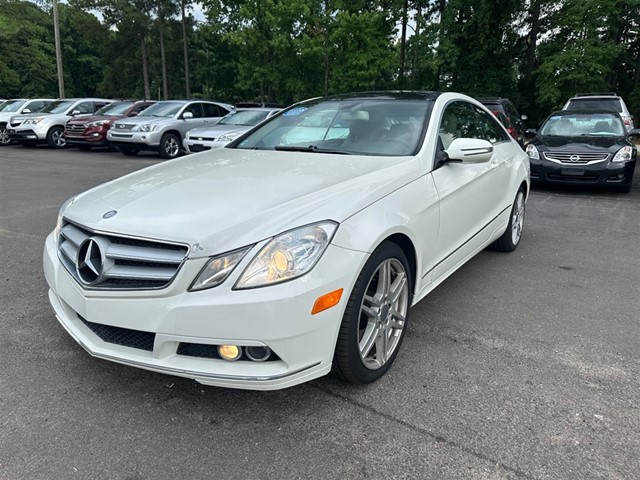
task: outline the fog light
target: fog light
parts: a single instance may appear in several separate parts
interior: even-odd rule
[[[267,360],[271,356],[271,351],[269,347],[257,346],[250,346],[245,348],[245,353],[248,358],[253,361],[258,362],[262,362]]]
[[[219,345],[218,348],[218,353],[222,359],[229,361],[234,361],[238,359],[241,355],[242,351],[238,346],[234,345]]]

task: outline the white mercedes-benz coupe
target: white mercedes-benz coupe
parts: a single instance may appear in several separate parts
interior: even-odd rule
[[[44,248],[44,268],[54,313],[67,332],[94,357],[159,372],[191,378],[208,385],[261,390],[287,388],[332,372],[345,381],[358,384],[374,382],[389,369],[400,350],[411,307],[476,254],[488,246],[512,252],[521,241],[530,170],[527,156],[489,111],[471,97],[454,93],[418,92],[377,92],[312,99],[292,106],[225,147],[155,165],[81,193],[65,202]]]

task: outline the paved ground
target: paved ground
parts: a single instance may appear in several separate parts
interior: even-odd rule
[[[130,158],[118,154],[3,147],[0,156],[0,479],[123,479],[243,478],[248,479],[553,478],[557,479],[636,478],[640,469],[640,177],[630,195],[577,190],[534,191],[528,204],[527,225],[522,244],[514,254],[481,253],[412,310],[411,326],[395,366],[380,382],[363,388],[348,387],[328,378],[283,391],[263,393],[203,387],[192,381],[156,374],[91,358],[58,325],[48,304],[41,268],[41,253],[45,235],[53,228],[58,206],[75,192],[159,161],[153,155]]]

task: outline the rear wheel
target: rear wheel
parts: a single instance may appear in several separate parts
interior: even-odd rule
[[[176,134],[168,133],[162,136],[160,144],[160,157],[167,159],[172,159],[178,157],[180,153],[180,141]]]
[[[397,355],[405,333],[412,296],[412,292],[410,270],[406,256],[400,247],[394,243],[385,242],[375,250],[363,268],[357,280],[348,302],[339,332],[333,363],[333,373],[349,383],[366,384],[375,381],[384,375],[391,366]]]
[[[510,219],[507,228],[502,236],[491,245],[491,248],[498,251],[511,252],[515,250],[520,242],[524,225],[525,213],[525,200],[524,189],[520,187],[515,198],[511,211]]]
[[[57,126],[51,128],[47,134],[47,143],[50,148],[60,149],[66,147],[66,141],[64,137],[64,131],[62,127]]]

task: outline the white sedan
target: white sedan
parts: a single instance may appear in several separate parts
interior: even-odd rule
[[[286,388],[333,372],[341,379],[356,384],[371,383],[386,373],[399,352],[412,306],[488,245],[503,251],[514,251],[521,239],[529,180],[529,158],[489,111],[472,98],[456,93],[378,92],[314,99],[294,105],[229,146],[150,167],[75,196],[62,205],[55,230],[45,241],[44,268],[54,313],[67,332],[93,356],[144,369],[191,378],[208,385],[263,390]]]

